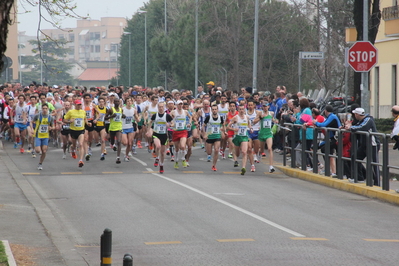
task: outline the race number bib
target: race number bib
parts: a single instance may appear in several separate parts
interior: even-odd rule
[[[39,133],[48,133],[48,125],[40,125],[39,129]]]
[[[23,122],[22,114],[17,114],[16,117],[15,122],[19,122],[17,123]]]
[[[266,119],[264,120],[263,121],[263,128],[271,128],[272,121],[270,120],[272,119]]]
[[[125,124],[127,124],[127,125],[132,123],[132,121],[133,117],[129,116],[131,117],[126,117],[125,120]]]
[[[220,134],[220,126],[218,125],[212,125],[211,129],[211,133],[214,134]]]
[[[105,114],[101,113],[98,119],[97,120],[97,121],[102,122],[104,122]]]
[[[242,136],[246,136],[247,131],[247,127],[245,126],[240,126],[238,127],[238,131],[237,135]]]
[[[177,119],[176,122],[176,130],[184,130],[185,126],[185,119]]]
[[[70,125],[68,124],[64,124],[63,126],[62,124],[62,129],[65,130],[69,130],[70,129]]]
[[[91,118],[91,112],[92,111],[88,110],[86,112],[86,118],[89,119]]]
[[[121,115],[122,117],[121,113],[117,113],[115,118],[114,119],[115,122],[121,122]]]
[[[83,123],[83,119],[81,118],[76,118],[74,121],[74,126],[77,127],[82,127]]]
[[[166,132],[166,123],[159,122],[156,127],[156,132],[159,134],[165,134]]]

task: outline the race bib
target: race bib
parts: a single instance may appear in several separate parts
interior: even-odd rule
[[[132,118],[134,117],[126,117],[125,120],[125,124],[131,124],[132,122]]]
[[[245,126],[240,126],[238,127],[238,131],[237,135],[242,136],[246,136],[247,131],[247,127]]]
[[[19,122],[17,123],[23,122],[22,114],[17,114],[16,117],[15,122]]]
[[[91,112],[92,111],[88,110],[86,112],[86,118],[89,119],[91,118]]]
[[[211,133],[214,134],[220,134],[220,126],[216,125],[212,125],[211,129]]]
[[[166,132],[166,124],[164,123],[159,123],[158,125],[157,123],[156,132],[159,134],[165,134]]]
[[[180,120],[176,120],[176,129],[179,130],[184,130],[185,126],[185,119],[178,119]]]
[[[263,128],[271,128],[272,123],[271,119],[267,119],[263,120]]]
[[[40,125],[39,129],[39,133],[48,133],[48,125]]]
[[[120,113],[116,113],[116,117],[114,119],[115,122],[121,122],[121,118],[122,114]]]
[[[97,120],[97,121],[102,122],[104,122],[105,114],[101,113],[98,119]]]
[[[65,124],[63,125],[62,126],[63,130],[69,130],[70,129],[70,125],[69,124]]]
[[[83,123],[83,119],[81,118],[76,118],[74,121],[74,126],[77,127],[82,127]]]

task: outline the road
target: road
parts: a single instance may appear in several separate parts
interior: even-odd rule
[[[211,171],[211,163],[206,162],[206,153],[196,146],[189,168],[175,170],[170,160],[166,163],[164,175],[158,174],[150,154],[145,149],[139,150],[133,160],[115,165],[115,154],[110,150],[105,161],[99,161],[99,149],[94,147],[94,157],[81,168],[77,167],[78,162],[70,157],[63,161],[61,149],[51,148],[40,172],[36,168],[39,158],[33,159],[29,154],[19,154],[10,143],[5,143],[5,150],[10,156],[11,162],[30,184],[44,204],[36,207],[40,218],[50,237],[68,265],[98,265],[100,261],[100,236],[106,227],[113,231],[113,265],[122,265],[123,254],[129,253],[133,254],[134,265],[249,265],[396,265],[398,260],[399,236],[397,225],[399,214],[397,206],[293,178],[287,177],[278,171],[273,174],[267,173],[268,167],[266,158],[257,167],[257,171],[241,176],[231,160],[219,160],[217,173]],[[276,160],[281,160],[281,156],[276,155]]]

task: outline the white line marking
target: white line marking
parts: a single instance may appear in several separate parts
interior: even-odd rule
[[[143,166],[147,166],[147,164],[141,160],[136,158],[137,157],[132,156],[134,157],[131,158],[142,164]],[[148,170],[151,171],[153,170]]]
[[[282,226],[276,223],[262,217],[235,205],[220,199],[204,192],[185,184],[180,182],[164,176],[156,173],[152,173],[152,174],[170,182],[174,183],[190,190],[206,197],[220,203],[225,205],[240,212],[252,217],[260,221],[278,229],[295,236],[298,237],[305,237],[305,236],[292,230]],[[153,171],[149,168],[147,168],[148,171]]]

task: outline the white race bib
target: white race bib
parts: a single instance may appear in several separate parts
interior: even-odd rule
[[[48,125],[40,125],[39,128],[39,133],[48,133]]]
[[[246,135],[247,131],[247,127],[243,126],[239,126],[238,129],[239,129],[237,135],[242,136],[246,136],[247,134]]]
[[[76,118],[74,121],[74,126],[77,127],[82,127],[83,123],[83,119],[81,118]]]
[[[115,122],[121,122],[121,113],[116,113],[116,117],[114,119]]]
[[[264,120],[263,121],[263,128],[271,128],[272,121],[270,120],[272,119],[266,119]]]

